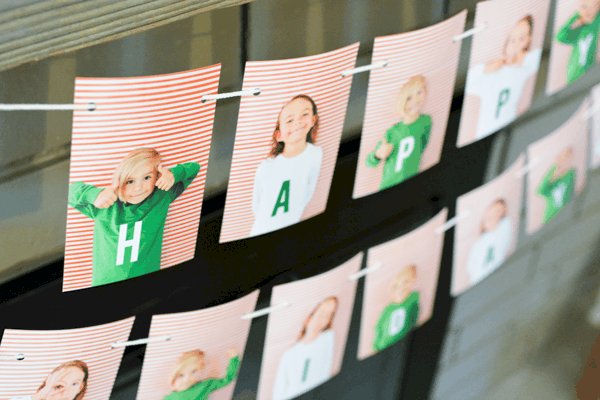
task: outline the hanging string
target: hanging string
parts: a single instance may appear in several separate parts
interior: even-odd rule
[[[364,269],[354,274],[348,276],[348,280],[357,280],[366,275],[377,270],[383,265],[382,262],[377,262],[372,266]]]
[[[488,23],[484,22],[482,26],[472,28],[472,29],[468,30],[461,34],[456,36],[453,38],[453,42],[456,42],[468,37],[472,36],[482,31],[488,27]]]
[[[236,97],[251,95],[257,96],[261,94],[261,88],[255,88],[250,90],[241,91],[211,95],[205,95],[201,98],[201,102],[204,103],[209,100],[216,100],[229,98]]]
[[[172,340],[172,336],[168,335],[170,336],[165,336],[148,338],[131,341],[121,342],[116,342],[111,344],[111,348],[124,347],[151,343],[158,342],[168,341]]]
[[[291,303],[286,301],[284,301],[284,302],[277,305],[265,308],[262,309],[251,313],[246,314],[241,317],[243,319],[251,319],[265,315],[271,313],[271,312],[280,310],[287,307],[291,305]]]
[[[387,66],[390,63],[386,60],[383,61],[377,62],[372,64],[343,71],[341,74],[343,78],[344,77],[355,74],[371,70],[375,68],[379,68]]]
[[[91,102],[87,104],[0,104],[0,111],[43,111],[66,110],[83,110],[94,111],[97,107],[96,103]]]

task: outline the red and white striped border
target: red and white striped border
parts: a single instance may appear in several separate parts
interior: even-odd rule
[[[185,352],[198,349],[204,351],[207,363],[205,374],[214,367],[218,370],[222,377],[225,373],[228,362],[227,351],[234,346],[242,358],[252,320],[241,320],[242,315],[254,311],[259,292],[257,290],[242,298],[219,306],[196,311],[153,316],[150,331],[149,337],[172,336],[171,341],[148,344],[144,358],[144,362],[138,391],[137,399],[150,400],[160,400],[171,392],[169,377],[176,360]],[[217,391],[211,396],[211,400],[223,400],[231,398],[236,381]]]
[[[335,342],[332,376],[336,375],[340,370],[346,343],[354,301],[357,281],[348,279],[348,276],[358,272],[362,263],[363,253],[361,252],[345,263],[330,271],[307,279],[273,287],[271,302],[272,306],[288,301],[291,305],[281,310],[270,313],[268,322],[257,399],[262,400],[272,399],[272,390],[280,360],[284,352],[296,343],[304,323],[314,308],[326,298],[332,296],[338,297],[338,308],[333,319],[332,328],[335,338]]]
[[[323,149],[323,161],[315,194],[305,210],[303,218],[307,218],[321,213],[325,210],[341,137],[351,85],[352,77],[342,77],[341,72],[355,66],[359,43],[341,49],[320,55],[287,60],[256,62],[248,62],[246,66],[243,87],[245,91],[260,86],[261,95],[242,97],[239,115],[231,171],[220,239],[221,243],[248,237],[254,220],[252,209],[252,195],[254,176],[259,164],[268,156],[272,137],[280,110],[294,95],[307,94],[316,102],[320,123],[318,136],[315,144]]]
[[[466,15],[464,11],[443,22],[417,31],[375,38],[372,63],[388,60],[388,66],[370,71],[370,76],[359,156],[353,194],[354,200],[379,191],[384,162],[377,168],[368,168],[365,163],[366,158],[389,128],[398,123],[399,118],[395,111],[396,98],[402,86],[414,76],[422,75],[426,78],[427,92],[422,113],[432,115],[432,130],[429,142],[421,160],[421,171],[437,163],[440,157],[452,98],[460,51],[460,42],[453,43],[452,38],[463,32]]]
[[[107,400],[110,396],[123,355],[124,348],[111,349],[111,344],[118,341],[126,341],[129,337],[135,316],[123,320],[103,325],[76,329],[40,331],[9,329],[5,329],[0,347],[0,355],[26,354],[23,361],[0,361],[0,398],[5,399],[34,394],[54,369],[63,363],[76,360],[84,361],[89,369],[88,385],[85,400]]]
[[[170,206],[165,225],[162,249],[161,268],[166,268],[189,260],[194,257],[212,133],[215,108],[215,101],[200,102],[202,95],[217,94],[221,64],[185,72],[158,76],[134,78],[77,78],[75,86],[75,104],[97,103],[96,111],[74,111],[70,174],[70,183],[79,181],[105,188],[110,185],[113,172],[124,156],[138,147],[153,147],[162,154],[164,167],[169,168],[184,162],[199,162],[201,168],[197,177],[181,196]],[[68,207],[63,291],[67,291],[90,287],[92,274],[93,220]]]

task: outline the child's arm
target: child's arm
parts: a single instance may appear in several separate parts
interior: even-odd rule
[[[423,131],[420,138],[421,142],[421,153],[423,153],[429,141],[431,130],[432,123],[431,121],[431,117],[428,115],[426,115],[427,119],[426,123],[424,124]]]
[[[386,310],[384,309],[377,322],[374,329],[374,334],[373,341],[372,345],[374,352],[378,352],[384,349],[385,347],[381,341],[382,336],[383,338],[383,329],[382,327],[384,318],[386,317]]]
[[[411,309],[411,313],[409,317],[409,321],[411,322],[411,326],[416,326],[416,325],[418,321],[419,310],[420,296],[419,292],[414,292],[417,296],[417,300],[416,300],[414,305]]]
[[[282,400],[286,399],[285,393],[287,388],[289,384],[287,361],[288,357],[285,355],[288,353],[284,353],[279,363],[274,383],[272,396],[272,400]]]
[[[311,163],[310,170],[309,179],[306,193],[306,197],[304,205],[306,207],[312,198],[315,192],[322,164],[322,160],[323,156],[322,150],[319,146],[314,148],[318,151],[318,155],[315,159],[313,163]]]
[[[252,208],[255,219],[258,218],[260,208],[261,196],[263,185],[263,179],[264,159],[256,170],[254,180],[253,186],[252,201]]]
[[[169,170],[165,170],[161,165],[158,169],[162,176],[157,180],[156,185],[159,189],[166,190],[170,190],[175,196],[175,198],[179,197],[192,182],[197,175],[200,169],[200,164],[198,163],[189,162],[185,163],[179,164]],[[173,177],[170,176],[166,171],[171,173]]]
[[[540,183],[536,191],[537,194],[543,197],[547,197],[551,195],[550,190],[550,181],[555,172],[556,168],[556,164],[553,164]]]
[[[80,182],[75,182],[69,186],[68,201],[68,205],[90,218],[94,219],[98,212],[99,208],[94,205],[100,194],[104,189],[100,188]]]
[[[236,377],[239,369],[240,363],[240,358],[235,350],[231,349],[228,353],[230,358],[226,372],[225,376],[219,379],[213,379],[211,383],[210,391],[217,390],[227,385],[233,381]]]
[[[571,45],[576,44],[578,39],[580,30],[581,30],[581,26],[574,29],[571,28],[575,21],[579,20],[579,14],[577,11],[561,28],[555,35],[555,40],[561,43]]]
[[[371,168],[375,168],[379,165],[380,161],[385,160],[390,156],[394,149],[394,145],[390,143],[391,139],[391,133],[392,127],[386,131],[384,136],[377,144],[374,150],[367,155],[366,162],[367,167]]]

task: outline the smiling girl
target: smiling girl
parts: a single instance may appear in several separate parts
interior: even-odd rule
[[[307,205],[313,196],[315,191],[320,172],[323,155],[321,148],[314,145],[319,125],[319,118],[315,102],[308,95],[297,95],[284,105],[278,117],[272,140],[272,147],[269,157],[260,163],[255,175],[253,189],[252,206],[255,219],[249,236],[254,236],[270,232],[291,225],[300,221]]]
[[[184,163],[167,170],[161,164],[161,156],[156,150],[149,148],[140,148],[133,151],[124,158],[114,172],[111,186],[103,189],[80,182],[70,184],[68,204],[84,215],[95,220],[94,229],[93,250],[92,287],[122,280],[160,270],[163,232],[169,206],[191,183],[199,172],[200,167],[199,163]]]
[[[273,390],[273,400],[288,400],[300,395],[312,389],[326,381],[330,378],[333,364],[334,342],[334,333],[331,329],[334,317],[338,307],[338,298],[333,296],[327,298],[317,305],[305,322],[298,340],[292,347],[285,351],[280,361]]]
[[[377,167],[381,161],[384,161],[383,172],[380,188],[382,190],[398,184],[410,177],[418,173],[422,154],[428,144],[432,123],[431,116],[420,113],[427,92],[425,78],[420,75],[410,79],[402,88],[397,96],[396,111],[401,115],[400,122],[388,129],[373,151],[366,157],[366,165],[371,168]]]

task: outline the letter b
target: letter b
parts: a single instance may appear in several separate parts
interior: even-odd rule
[[[410,136],[401,140],[399,144],[398,154],[395,171],[399,173],[402,169],[404,160],[409,157],[412,153],[414,149],[415,145],[415,137]]]
[[[132,239],[126,240],[127,236],[128,224],[124,224],[120,225],[116,264],[118,266],[124,264],[125,248],[131,247],[131,262],[136,262],[138,258],[141,237],[142,225],[142,221],[136,221],[134,228],[134,234]]]

